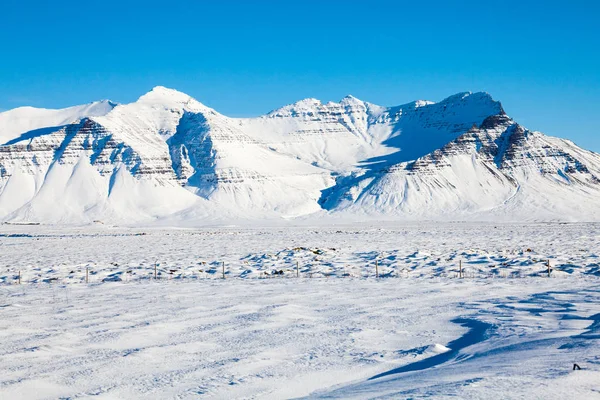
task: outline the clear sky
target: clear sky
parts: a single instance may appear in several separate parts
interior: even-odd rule
[[[108,98],[118,102],[131,102],[157,84],[178,89],[229,116],[254,116],[309,96],[325,101],[338,100],[348,94],[380,105],[396,105],[419,99],[438,101],[454,93],[464,91],[486,91],[502,102],[508,114],[530,129],[572,139],[581,146],[600,152],[600,5],[595,1],[451,1],[447,0],[379,1],[257,1],[127,1],[52,1],[2,0],[0,6],[0,110],[25,105],[56,108]]]

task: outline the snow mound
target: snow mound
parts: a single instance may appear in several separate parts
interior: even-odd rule
[[[451,349],[441,344],[437,344],[438,343],[428,346],[427,350],[432,353],[440,354],[445,353],[451,351]]]

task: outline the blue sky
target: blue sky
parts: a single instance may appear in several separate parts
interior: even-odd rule
[[[0,10],[0,110],[25,105],[56,108],[107,98],[120,102],[130,102],[157,85],[176,88],[229,116],[254,116],[306,97],[335,101],[348,94],[382,105],[397,105],[417,99],[438,100],[460,91],[486,91],[502,102],[508,114],[527,127],[574,140],[579,145],[600,152],[600,51],[599,5],[592,1],[398,1],[144,1],[105,1],[99,2],[2,0]]]

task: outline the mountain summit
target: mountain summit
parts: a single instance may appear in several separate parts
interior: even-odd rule
[[[458,93],[437,103],[421,100],[394,107],[381,107],[347,95],[338,102],[323,103],[316,99],[306,99],[255,118],[229,118],[178,91],[157,86],[134,103],[119,105],[106,101],[59,110],[21,108],[0,113],[0,213],[3,220],[79,223],[98,219],[119,222],[151,221],[157,219],[204,221],[329,215],[338,218],[469,219],[600,220],[600,155],[579,148],[571,142],[526,129],[507,116],[501,104],[486,93]]]

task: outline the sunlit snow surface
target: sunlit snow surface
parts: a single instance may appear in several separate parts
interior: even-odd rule
[[[346,398],[599,398],[600,365],[600,287],[598,277],[600,224],[547,224],[523,225],[445,224],[384,225],[378,226],[219,228],[196,230],[95,227],[62,229],[39,226],[3,226],[0,235],[0,398],[74,398],[96,395],[102,398],[253,398],[323,397]],[[547,278],[546,258],[551,260],[551,278]],[[460,259],[465,279],[457,278]],[[583,370],[571,371],[576,362]],[[90,284],[84,284],[87,267]],[[156,263],[158,280],[153,278]],[[222,279],[224,261],[226,279]]]
[[[102,225],[73,228],[7,225],[0,226],[0,283],[15,283],[21,270],[22,282],[44,283],[50,280],[60,283],[82,283],[88,268],[90,284],[106,280],[138,281],[153,278],[156,264],[157,277],[165,279],[217,279],[222,277],[224,263],[226,277],[261,278],[276,276],[316,278],[327,277],[373,277],[378,272],[381,277],[457,277],[461,262],[465,278],[547,276],[546,260],[550,260],[553,277],[600,276],[600,223],[542,223],[536,224],[450,223],[382,223],[376,224],[347,224],[307,227],[277,226],[261,228],[231,227],[198,229],[118,228]]]
[[[572,142],[528,130],[504,113],[502,106],[487,93],[458,93],[437,103],[418,101],[395,107],[381,107],[349,96],[336,103],[306,99],[255,118],[229,118],[178,91],[158,86],[131,104],[116,105],[106,101],[59,110],[22,108],[0,113],[0,222],[35,222],[59,224],[85,224],[97,221],[115,224],[165,224],[177,226],[200,226],[269,220],[322,221],[371,221],[379,219],[402,221],[440,220],[445,221],[600,221],[600,154],[584,150]]]

